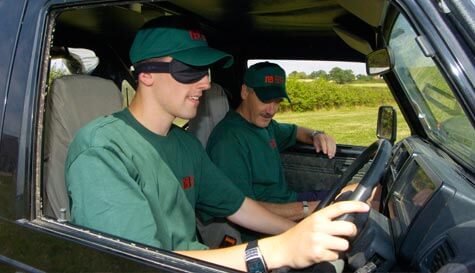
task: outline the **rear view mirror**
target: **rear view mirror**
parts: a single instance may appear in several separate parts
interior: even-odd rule
[[[389,140],[393,145],[395,141],[397,136],[397,121],[396,110],[391,106],[382,106],[379,108],[378,115],[377,130],[376,134],[379,139],[385,139]]]
[[[367,74],[370,75],[378,75],[383,74],[391,70],[392,66],[389,52],[385,47],[384,49],[380,49],[372,52],[367,55],[366,60],[366,64]]]

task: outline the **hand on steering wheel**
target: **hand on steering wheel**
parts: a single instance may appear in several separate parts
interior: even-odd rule
[[[387,140],[383,139],[379,139],[372,144],[359,155],[356,159],[346,170],[328,194],[318,205],[315,210],[316,211],[327,206],[336,200],[336,198],[339,193],[349,182],[354,175],[367,163],[372,159],[373,159],[369,168],[361,180],[353,193],[349,196],[347,200],[355,200],[364,202],[371,196],[372,192],[382,177],[384,173],[391,156],[392,144]]]

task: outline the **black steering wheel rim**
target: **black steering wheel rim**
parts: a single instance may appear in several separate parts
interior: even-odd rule
[[[315,210],[316,211],[329,205],[335,200],[338,194],[348,183],[351,179],[369,160],[373,158],[373,160],[368,170],[362,178],[354,192],[349,197],[347,200],[351,200],[366,201],[371,195],[372,191],[382,177],[391,156],[392,145],[387,139],[378,139],[362,152],[345,171],[337,182],[332,188],[328,194],[318,205]]]

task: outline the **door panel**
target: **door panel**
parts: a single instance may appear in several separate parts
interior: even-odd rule
[[[120,257],[117,253],[107,253],[80,243],[58,237],[25,227],[19,224],[0,219],[0,272],[14,272],[18,271],[33,272],[36,271],[26,269],[36,269],[40,271],[53,272],[78,272],[82,271],[91,272],[149,272],[157,269],[131,260]],[[1,271],[4,267],[7,271]],[[15,267],[20,270],[14,270]]]
[[[328,189],[339,179],[341,175],[347,168],[365,148],[361,146],[341,145],[337,145],[337,152],[335,158],[330,159],[322,153],[316,154],[313,146],[301,144],[298,144],[281,153],[281,157],[286,178],[291,188],[298,192],[324,189]],[[354,180],[360,179],[364,173],[364,167],[361,172],[354,176]]]

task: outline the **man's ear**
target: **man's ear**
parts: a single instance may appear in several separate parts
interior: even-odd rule
[[[138,76],[138,82],[146,86],[151,86],[153,84],[154,78],[153,78],[151,73],[141,72]]]
[[[244,84],[242,84],[241,89],[241,98],[242,100],[246,100],[249,94],[248,87]]]

